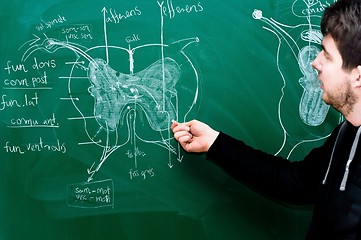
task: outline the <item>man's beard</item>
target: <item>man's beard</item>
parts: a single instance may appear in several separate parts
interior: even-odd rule
[[[325,95],[323,99],[325,103],[331,106],[335,109],[341,113],[346,117],[348,115],[353,111],[354,105],[357,99],[357,98],[351,89],[351,85],[348,83],[345,84],[347,85],[343,87],[344,91],[340,92],[341,91],[336,91],[332,94],[325,92],[324,95]]]

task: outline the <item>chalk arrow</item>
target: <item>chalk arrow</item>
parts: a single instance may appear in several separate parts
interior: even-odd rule
[[[95,162],[94,162],[91,167],[87,169],[88,174],[94,174],[95,173],[95,169],[94,171],[93,168],[95,164]]]
[[[184,158],[184,156],[180,156],[176,159],[180,162],[182,162],[183,158]]]
[[[91,178],[90,176],[87,180],[87,182],[89,182],[93,180],[92,176]]]

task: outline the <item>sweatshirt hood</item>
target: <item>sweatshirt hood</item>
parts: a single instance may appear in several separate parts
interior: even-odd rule
[[[340,191],[345,191],[349,173],[349,168],[353,160],[358,145],[359,139],[361,132],[361,127],[358,127],[358,129],[353,142],[349,155],[345,168],[344,176],[343,177],[340,186]],[[323,181],[322,182],[323,186],[326,182],[331,166],[333,160],[334,154],[335,149],[340,137],[342,131],[346,128],[347,124],[346,120],[341,126],[338,132],[332,151],[328,167]]]

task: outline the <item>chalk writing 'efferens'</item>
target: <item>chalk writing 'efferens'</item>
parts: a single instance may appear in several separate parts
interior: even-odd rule
[[[158,4],[161,9],[163,15],[170,18],[168,19],[173,19],[177,14],[190,13],[195,13],[202,12],[204,9],[201,2],[196,3],[198,4],[191,5],[179,6],[175,6],[172,1],[173,0],[167,0],[166,2],[162,1],[157,1]]]

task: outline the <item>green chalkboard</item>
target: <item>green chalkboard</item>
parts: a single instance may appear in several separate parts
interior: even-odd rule
[[[170,129],[171,120],[185,121],[196,118],[206,122],[210,125],[269,153],[286,157],[292,161],[300,160],[312,147],[320,145],[340,120],[340,115],[322,102],[316,73],[309,65],[320,50],[321,33],[319,29],[320,15],[332,1],[279,0],[225,0],[143,0],[121,1],[17,0],[0,2],[0,124],[1,129],[0,142],[0,239],[8,240],[23,239],[131,239],[304,239],[311,213],[309,208],[297,208],[279,203],[253,192],[227,175],[205,159],[205,154],[186,154],[173,138]]]

